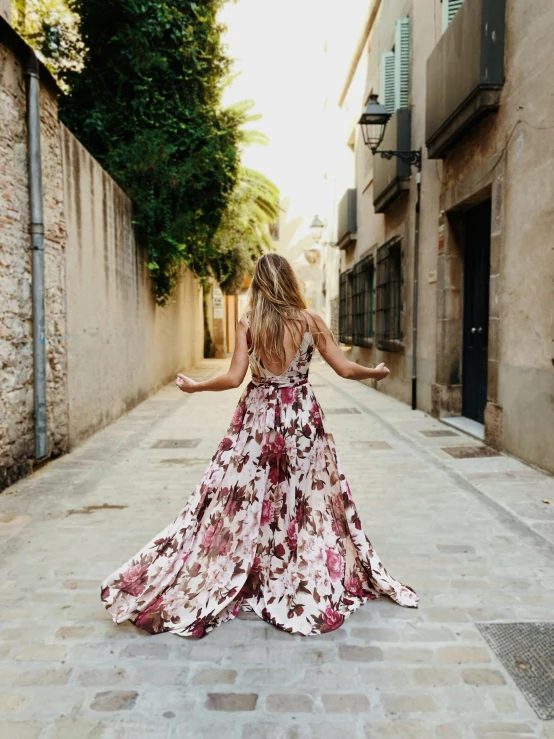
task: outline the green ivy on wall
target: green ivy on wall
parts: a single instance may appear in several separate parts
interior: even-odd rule
[[[222,250],[218,240],[214,238],[237,183],[239,167],[238,147],[240,114],[221,108],[221,90],[231,65],[221,45],[222,28],[215,17],[223,0],[200,0],[196,2],[149,0],[69,0],[70,9],[79,17],[79,32],[84,48],[82,70],[64,70],[62,79],[70,92],[61,100],[60,117],[132,199],[137,235],[147,254],[158,303],[167,302],[184,263],[202,279],[214,273],[213,264],[224,274],[232,274],[236,253]]]

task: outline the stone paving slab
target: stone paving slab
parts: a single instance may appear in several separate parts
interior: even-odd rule
[[[0,738],[15,739],[180,739],[203,737],[274,739],[348,738],[407,739],[554,739],[554,722],[539,721],[475,626],[478,621],[551,621],[554,607],[554,518],[542,499],[554,499],[552,478],[507,456],[455,459],[443,449],[479,443],[458,431],[455,437],[423,434],[446,429],[443,424],[363,384],[341,380],[317,360],[311,373],[324,411],[358,409],[359,413],[327,413],[366,530],[391,573],[418,589],[422,606],[415,612],[381,599],[358,610],[338,632],[311,638],[287,635],[246,614],[197,642],[166,634],[151,636],[127,623],[115,626],[99,601],[99,582],[146,543],[181,510],[226,429],[240,391],[184,396],[170,385],[67,456],[53,462],[0,495]],[[199,439],[195,447],[155,448],[160,440]],[[226,362],[206,360],[194,374],[200,378],[222,369]]]

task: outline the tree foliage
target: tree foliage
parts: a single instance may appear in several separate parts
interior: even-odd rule
[[[221,43],[222,28],[215,17],[223,0],[69,0],[70,8],[79,18],[79,32],[85,47],[83,71],[65,70],[63,78],[70,91],[61,102],[61,118],[133,200],[137,235],[147,251],[158,302],[165,303],[173,288],[184,262],[201,278],[211,274],[214,263],[225,272],[225,254],[220,253],[221,242],[214,238],[237,182],[239,163],[239,116],[232,110],[221,110],[221,87],[231,67]]]
[[[12,0],[12,13],[14,26],[23,38],[34,48],[56,77],[63,83],[62,77],[70,70],[78,71],[82,66],[83,45],[79,36],[78,27],[79,19],[69,8],[67,0]]]
[[[215,242],[219,255],[213,265],[223,291],[231,295],[240,291],[245,275],[252,273],[255,262],[262,254],[274,248],[269,227],[277,221],[279,214],[279,192],[276,186],[262,174],[254,170],[241,167],[239,171],[239,179],[215,236]]]

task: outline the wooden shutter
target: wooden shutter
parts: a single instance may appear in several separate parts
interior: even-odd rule
[[[443,0],[443,30],[445,30],[448,26],[462,5],[465,0]]]
[[[381,73],[382,77],[381,92],[381,101],[389,113],[393,114],[395,111],[395,52],[387,52],[382,55]]]
[[[396,21],[395,48],[395,110],[409,106],[410,77],[410,22],[408,17],[401,18]]]

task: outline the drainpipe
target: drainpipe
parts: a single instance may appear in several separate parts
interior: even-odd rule
[[[416,172],[417,194],[415,217],[414,252],[413,298],[413,316],[412,339],[412,410],[417,409],[417,349],[418,327],[418,273],[419,251],[420,221],[421,181],[421,171]]]
[[[27,81],[27,113],[28,159],[30,214],[30,227],[32,258],[32,303],[33,327],[34,399],[35,449],[35,459],[41,459],[47,455],[46,386],[44,265],[44,236],[40,136],[39,77],[39,68],[36,56],[31,54],[27,62],[25,74]]]

